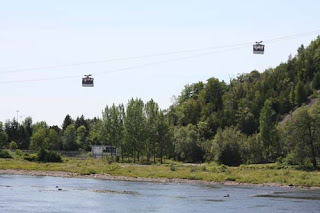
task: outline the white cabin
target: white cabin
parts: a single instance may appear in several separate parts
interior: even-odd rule
[[[91,151],[93,156],[97,158],[100,157],[108,155],[109,156],[113,156],[117,157],[118,155],[118,148],[114,146],[108,145],[93,145]]]

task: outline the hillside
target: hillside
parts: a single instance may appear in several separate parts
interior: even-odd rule
[[[261,73],[255,70],[249,73],[240,75],[236,78],[232,79],[228,82],[221,81],[215,78],[208,79],[207,82],[200,82],[185,86],[175,103],[168,109],[168,118],[171,125],[178,129],[190,129],[195,128],[199,133],[199,141],[194,147],[201,147],[202,153],[206,160],[216,160],[223,163],[229,164],[250,163],[273,162],[280,157],[285,157],[290,151],[280,133],[276,128],[276,123],[281,123],[289,118],[293,111],[303,105],[310,106],[314,104],[320,87],[320,36],[307,47],[301,45],[298,49],[296,56],[289,56],[287,61],[274,68],[268,69]],[[255,153],[255,157],[249,157],[244,153],[237,153],[232,149],[243,148]],[[236,140],[241,141],[240,136],[244,138],[242,142],[234,142],[233,139],[227,138],[226,134],[237,135]],[[318,155],[318,148],[314,148],[314,155]],[[201,158],[201,154],[196,157],[191,157],[193,162],[197,157]],[[175,137],[179,137],[180,132],[176,131]],[[249,145],[259,150],[250,150]],[[228,139],[231,144],[224,144]],[[182,159],[187,159],[184,152]],[[232,163],[227,159],[238,158],[232,160]],[[226,148],[225,146],[236,147],[234,148]],[[313,165],[316,165],[314,158]],[[223,158],[219,155],[225,155]]]

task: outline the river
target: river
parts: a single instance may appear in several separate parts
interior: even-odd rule
[[[91,179],[50,177],[40,176],[8,175],[0,175],[0,212],[73,212],[160,212],[252,212],[320,212],[320,190],[306,190],[290,188],[263,187],[243,186],[228,186],[220,185],[157,183],[139,182],[114,181]]]

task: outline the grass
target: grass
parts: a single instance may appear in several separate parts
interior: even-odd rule
[[[115,176],[140,177],[153,178],[166,178],[171,179],[176,178],[183,179],[198,180],[222,182],[231,181],[238,183],[249,183],[253,184],[274,183],[286,185],[292,184],[296,186],[307,186],[309,187],[316,186],[320,187],[320,171],[306,171],[298,170],[294,167],[288,168],[275,164],[253,165],[242,165],[238,167],[230,167],[223,165],[218,165],[214,163],[197,165],[189,165],[178,162],[171,161],[166,164],[143,165],[123,163],[109,163],[107,160],[88,158],[82,160],[73,158],[63,158],[63,163],[47,163],[31,162],[24,160],[20,157],[13,155],[14,159],[0,159],[0,169],[28,170],[49,171],[60,171],[76,173],[81,175],[90,174],[109,174]]]

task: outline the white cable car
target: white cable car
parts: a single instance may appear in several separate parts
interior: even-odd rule
[[[261,41],[259,42],[255,42],[257,43],[253,45],[253,53],[256,54],[264,54],[264,49],[265,45],[261,44],[263,42]]]
[[[82,78],[82,87],[94,87],[94,79],[95,78],[89,77],[93,75],[90,74],[88,75],[84,75],[86,76]]]

